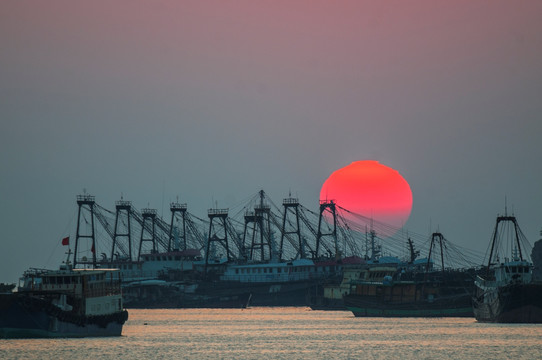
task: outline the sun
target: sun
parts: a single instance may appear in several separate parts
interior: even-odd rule
[[[337,205],[354,213],[388,224],[400,229],[408,219],[412,208],[412,193],[408,183],[399,172],[374,160],[363,160],[354,162],[332,173],[324,183],[321,189],[320,200],[334,200]],[[353,216],[346,216],[350,220],[354,220]]]

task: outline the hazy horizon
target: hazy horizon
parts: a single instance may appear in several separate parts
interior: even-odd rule
[[[413,208],[405,228],[424,234],[439,229],[451,242],[485,253],[497,215],[505,212],[505,197],[509,213],[514,213],[531,244],[539,239],[542,226],[541,103],[542,85],[542,3],[538,1],[371,2],[359,1],[115,1],[78,2],[53,0],[48,2],[20,1],[0,2],[0,121],[0,225],[2,232],[0,259],[0,282],[14,282],[28,267],[56,267],[64,257],[60,239],[75,230],[76,196],[85,190],[109,210],[121,196],[138,208],[150,207],[167,214],[169,201],[188,203],[189,211],[203,218],[210,207],[232,207],[263,188],[277,204],[291,192],[303,205],[317,210],[321,186],[332,172],[357,160],[375,160],[400,172],[412,188]]]

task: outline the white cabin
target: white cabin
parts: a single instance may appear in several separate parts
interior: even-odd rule
[[[65,310],[71,307],[66,301],[66,296],[81,300],[84,314],[88,316],[105,315],[121,311],[123,310],[121,287],[121,277],[119,269],[73,269],[69,266],[63,265],[60,269],[55,271],[34,269],[27,271],[21,279],[18,289],[19,292],[31,292],[37,294],[50,294],[59,297],[52,302],[60,308]]]
[[[224,281],[233,281],[245,283],[255,283],[290,282],[308,280],[316,277],[316,268],[313,260],[303,259],[288,262],[233,265],[229,265],[220,279]]]
[[[194,268],[194,263],[201,260],[200,250],[195,249],[189,249],[181,251],[175,251],[159,253],[141,254],[141,261],[121,261],[113,262],[111,265],[120,269],[124,281],[130,281],[150,279],[155,279],[166,273],[170,270],[183,271],[192,271]]]
[[[514,260],[516,261],[507,262],[500,265],[499,267],[495,268],[495,279],[498,284],[508,284],[516,282],[523,283],[530,283],[532,279],[532,267],[530,263],[524,260]]]

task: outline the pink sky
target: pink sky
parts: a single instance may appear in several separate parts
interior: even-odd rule
[[[423,233],[437,223],[447,239],[485,251],[496,213],[503,209],[505,195],[512,202],[530,242],[537,240],[542,218],[540,151],[542,72],[542,1],[169,1],[50,1],[0,1],[0,116],[1,121],[0,142],[0,212],[6,239],[12,239],[0,256],[0,262],[12,272],[0,281],[9,281],[30,266],[39,266],[51,243],[65,237],[77,195],[85,188],[108,208],[123,194],[138,207],[160,207],[179,196],[199,216],[216,203],[226,208],[263,188],[277,203],[291,191],[308,207],[317,207],[321,185],[332,172],[354,161],[372,159],[398,170],[411,186],[414,204],[407,226]],[[36,204],[49,210],[28,220],[29,209]]]

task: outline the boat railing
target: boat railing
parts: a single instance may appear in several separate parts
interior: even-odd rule
[[[91,289],[89,288],[85,289],[84,294],[85,297],[97,297],[106,296],[117,295],[121,294],[121,290],[119,286],[117,285],[108,285],[95,289]]]
[[[310,277],[306,274],[302,273],[297,274],[295,273],[291,273],[289,274],[272,274],[250,275],[223,275],[222,279],[226,281],[237,281],[247,283],[277,282],[282,282],[297,281],[306,280]]]

